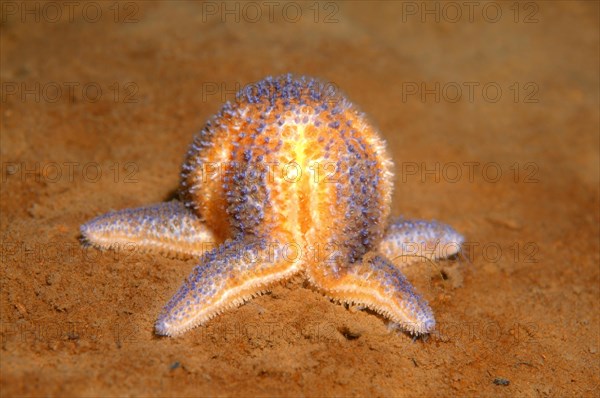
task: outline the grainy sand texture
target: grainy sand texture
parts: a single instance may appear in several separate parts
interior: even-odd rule
[[[600,381],[599,324],[599,3],[594,1],[494,2],[230,2],[1,1],[0,6],[1,147],[0,396],[36,396],[441,396],[598,397]],[[369,311],[338,305],[296,279],[276,286],[270,292],[175,339],[154,335],[155,318],[198,261],[176,260],[124,247],[112,253],[81,246],[79,225],[108,211],[164,201],[172,197],[179,184],[180,167],[193,136],[244,85],[287,72],[318,77],[342,90],[380,131],[396,164],[392,214],[447,222],[467,237],[462,255],[433,266],[406,270],[409,278],[429,302],[437,318],[437,332],[420,339],[389,328],[385,319]]]

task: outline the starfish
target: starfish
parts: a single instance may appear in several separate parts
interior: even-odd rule
[[[414,335],[429,333],[435,328],[435,319],[427,301],[420,296],[403,274],[402,268],[416,258],[435,260],[457,254],[464,238],[449,226],[433,221],[389,220],[393,184],[392,163],[382,139],[363,114],[342,95],[315,79],[286,75],[267,78],[240,91],[233,102],[227,102],[194,138],[182,167],[179,200],[138,208],[107,213],[81,226],[83,240],[102,250],[133,242],[142,249],[181,258],[197,257],[199,264],[164,308],[155,325],[155,333],[174,337],[205,323],[217,315],[269,290],[276,283],[300,274],[318,291],[335,301],[370,308]]]

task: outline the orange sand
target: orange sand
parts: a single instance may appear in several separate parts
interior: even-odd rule
[[[599,113],[598,2],[562,2],[521,3],[516,10],[512,2],[480,3],[470,23],[466,6],[455,23],[456,10],[439,6],[440,23],[418,2],[290,3],[276,7],[271,22],[264,3],[260,16],[241,2],[239,14],[220,16],[222,2],[81,3],[73,12],[73,22],[62,2],[3,2],[1,6],[1,184],[0,387],[2,396],[207,396],[211,395],[260,396],[597,396],[599,382]],[[439,324],[437,333],[422,341],[387,329],[383,319],[371,313],[338,305],[293,281],[178,338],[158,338],[152,326],[160,309],[195,265],[195,261],[172,260],[126,247],[114,254],[79,248],[79,224],[107,211],[169,199],[178,184],[179,168],[192,136],[239,86],[287,71],[321,77],[343,90],[382,131],[397,167],[392,214],[445,221],[467,236],[469,261],[460,260],[409,270],[409,277],[430,302]],[[302,15],[296,22],[293,6],[301,5]],[[493,23],[495,7],[501,9],[502,15]],[[103,12],[95,23],[94,6]]]

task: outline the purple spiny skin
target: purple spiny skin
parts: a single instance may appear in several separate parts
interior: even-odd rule
[[[135,241],[140,248],[199,257],[199,264],[162,311],[156,323],[156,333],[163,335],[178,335],[262,293],[274,284],[298,274],[305,275],[311,286],[334,300],[362,305],[373,309],[413,334],[429,333],[435,326],[433,313],[425,300],[417,294],[399,269],[389,260],[406,253],[409,241],[427,244],[436,241],[462,243],[463,238],[448,227],[434,223],[404,221],[388,224],[392,187],[392,162],[378,133],[347,99],[315,80],[287,75],[263,80],[241,91],[233,103],[227,103],[194,138],[181,169],[180,201],[106,214],[81,227],[85,239],[97,247],[107,249],[123,242]],[[301,172],[291,182],[281,168],[295,163]],[[300,256],[290,258],[287,248],[290,244],[300,248]],[[202,252],[209,242],[219,245],[208,253]],[[434,251],[431,257],[438,258],[448,254]]]
[[[386,155],[384,145],[365,123],[362,115],[342,96],[328,93],[320,82],[304,78],[296,79],[290,75],[279,78],[269,78],[250,86],[239,94],[235,103],[227,105],[195,138],[183,166],[181,190],[181,199],[193,211],[221,238],[243,239],[249,235],[259,238],[271,237],[274,229],[285,229],[280,233],[303,244],[304,237],[299,239],[293,231],[296,227],[279,228],[285,218],[299,222],[297,214],[285,208],[298,210],[302,205],[296,198],[291,185],[308,185],[302,200],[310,208],[329,201],[334,211],[326,210],[322,216],[347,220],[335,238],[335,242],[342,246],[349,262],[357,261],[381,239],[391,193],[391,162]],[[320,183],[331,185],[330,189],[311,188],[307,181],[294,182],[268,181],[269,173],[263,172],[249,185],[247,171],[256,168],[258,164],[288,164],[297,160],[308,179],[311,161],[334,167],[334,179]],[[229,163],[235,165],[231,173],[220,172],[215,178],[206,180],[206,168]],[[319,195],[313,195],[319,189],[332,198],[319,201]],[[311,243],[332,240],[314,236],[306,239]],[[353,188],[360,183],[364,184],[358,192]]]
[[[334,277],[339,280],[331,289],[328,294],[338,301],[346,303],[351,305],[369,303],[368,307],[378,312],[406,331],[412,334],[426,334],[435,328],[435,321],[433,313],[426,300],[416,293],[413,287],[399,269],[387,259],[379,254],[372,252],[363,257],[361,262],[348,267]]]
[[[416,220],[408,220],[400,218],[389,224],[384,238],[379,245],[379,250],[393,259],[403,257],[406,259],[422,257],[432,260],[450,257],[458,253],[464,241],[464,237],[448,225],[434,221]]]
[[[80,231],[86,242],[98,248],[109,248],[115,250],[120,248],[137,249],[144,251],[168,254],[180,258],[187,258],[201,256],[206,247],[198,246],[198,242],[208,242],[215,241],[212,232],[188,209],[178,200],[136,209],[128,209],[107,213],[96,218],[81,226]]]
[[[161,335],[171,335],[174,325],[182,333],[196,326],[199,318],[204,323],[225,310],[239,305],[251,298],[265,292],[263,283],[253,283],[257,280],[271,279],[280,280],[298,272],[297,267],[285,258],[283,252],[284,245],[278,242],[258,240],[251,243],[231,241],[226,242],[217,248],[205,254],[200,260],[201,266],[196,267],[175,295],[167,304],[159,316],[155,326],[156,332]],[[237,291],[235,297],[231,299],[218,294],[222,290]],[[241,281],[247,284],[236,284],[232,285],[232,281]],[[215,307],[220,309],[214,312]]]

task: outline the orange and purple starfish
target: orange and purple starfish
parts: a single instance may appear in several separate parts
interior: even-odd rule
[[[451,227],[435,222],[401,220],[389,222],[392,187],[392,162],[386,151],[384,142],[362,114],[344,97],[315,80],[287,75],[263,80],[242,90],[232,103],[227,102],[194,139],[182,167],[180,200],[105,214],[83,225],[80,230],[86,241],[102,250],[133,241],[145,250],[181,257],[198,257],[199,264],[159,315],[155,328],[159,335],[178,335],[206,322],[226,309],[235,307],[266,291],[274,284],[301,273],[316,290],[336,301],[369,307],[413,334],[430,333],[435,327],[435,319],[427,302],[416,292],[400,270],[407,261],[393,262],[396,258],[426,257],[433,260],[457,254],[464,238]],[[217,245],[213,250],[205,251],[208,243]],[[431,247],[435,250],[413,250],[417,247]]]

